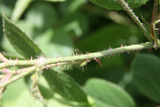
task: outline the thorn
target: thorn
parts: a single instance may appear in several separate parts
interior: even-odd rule
[[[129,53],[131,52],[127,51],[128,54],[131,54]]]
[[[94,60],[97,61],[97,60],[94,56]]]
[[[124,47],[122,43],[121,46],[122,49]]]
[[[96,59],[95,57],[95,61],[98,62],[101,67],[103,66],[100,61],[101,58]]]
[[[7,73],[6,77],[2,79],[1,79],[0,83],[2,83],[10,79],[11,75],[10,73]]]
[[[20,59],[16,58],[17,63],[20,61],[18,60]]]
[[[11,74],[9,72],[6,77],[6,80],[9,80],[11,76]]]
[[[9,73],[9,70],[5,68],[2,70],[6,73]]]
[[[90,61],[87,57],[87,62],[91,62]]]
[[[72,59],[72,63],[76,63],[73,61]]]
[[[137,21],[139,18],[137,15],[136,17]]]

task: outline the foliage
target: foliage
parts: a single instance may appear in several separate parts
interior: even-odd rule
[[[3,25],[1,21],[0,38],[0,77],[1,81],[0,86],[0,93],[3,92],[1,103],[1,107],[40,107],[48,105],[48,107],[130,107],[134,107],[138,106],[143,107],[150,107],[157,106],[160,102],[160,85],[159,81],[160,73],[159,63],[160,63],[158,45],[157,40],[155,47],[154,39],[147,43],[137,44],[148,40],[144,36],[146,32],[150,37],[151,29],[145,28],[142,23],[139,23],[140,19],[136,16],[137,19],[127,17],[128,10],[122,7],[122,0],[92,0],[88,1],[84,0],[42,0],[40,1],[26,0],[0,0],[0,19],[3,19]],[[130,10],[131,15],[143,16],[142,20],[146,23],[149,22],[152,16],[153,0],[126,0],[127,5],[134,9],[135,13]],[[159,21],[153,22],[156,28]],[[150,51],[153,46],[156,50]],[[158,34],[156,31],[156,39],[158,39]],[[136,21],[137,26],[132,21]],[[11,20],[10,20],[6,17],[11,17]],[[154,28],[153,30],[155,31],[158,29]],[[84,68],[84,72],[80,71]],[[8,72],[12,72],[11,76]],[[4,82],[8,80],[8,84]],[[7,87],[1,87],[8,85]]]

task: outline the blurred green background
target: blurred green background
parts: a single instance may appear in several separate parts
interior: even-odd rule
[[[75,49],[79,49],[83,53],[93,52],[100,51],[104,49],[120,47],[121,44],[125,45],[129,45],[139,43],[147,41],[146,40],[143,34],[140,30],[130,18],[123,10],[115,11],[107,10],[99,7],[93,4],[87,0],[67,0],[63,2],[51,2],[43,0],[33,0],[35,1],[24,0],[22,4],[18,6],[18,1],[20,2],[21,0],[1,0],[0,3],[0,51],[9,56],[17,56],[21,57],[13,48],[10,44],[7,39],[3,34],[2,23],[2,14],[3,12],[31,38],[42,50],[48,57],[70,56]],[[110,56],[101,60],[103,67],[100,66],[97,62],[93,61],[87,65],[87,66],[83,71],[76,67],[68,68],[63,72],[68,73],[71,77],[83,87],[87,80],[91,78],[99,78],[107,80],[115,83],[126,90],[133,98],[139,107],[152,107],[157,106],[159,102],[154,101],[148,97],[147,97],[139,91],[132,80],[131,64],[137,52],[132,52],[129,54],[125,53],[123,54]],[[143,16],[150,23],[152,12],[153,0],[149,0],[147,3],[139,8],[134,8],[135,13],[139,16]],[[142,50],[141,53],[153,53],[159,56],[159,51]],[[6,102],[13,102],[14,96],[13,94],[12,99]],[[24,89],[23,84],[24,83],[20,83]],[[14,89],[14,85],[12,88]]]

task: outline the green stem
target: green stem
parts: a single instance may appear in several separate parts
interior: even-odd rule
[[[37,67],[35,66],[31,66],[33,67],[26,68],[26,70],[18,75],[15,76],[4,82],[0,83],[0,88],[4,87],[10,84],[10,83],[14,83],[12,82],[16,81],[21,78],[27,75],[36,70]]]
[[[138,50],[149,48],[152,48],[153,46],[154,45],[150,42],[145,42],[147,43],[138,44],[127,46],[125,46],[113,49],[108,49],[103,51],[91,53],[86,54],[82,55],[78,55],[65,57],[51,58],[42,58],[42,59],[40,58],[32,60],[9,60],[6,62],[0,64],[0,69],[12,66],[27,66],[25,65],[29,66],[33,66],[40,63],[41,67],[42,66],[50,64],[55,64],[63,62],[73,62],[87,60],[92,60],[97,58],[106,57],[104,56],[109,56],[122,53],[127,52]]]
[[[48,59],[43,63],[46,64],[56,63],[59,62],[57,63],[62,62],[79,61],[88,60],[92,60],[92,59],[104,57],[113,55],[122,53],[127,52],[127,53],[131,51],[139,50],[148,48],[152,48],[153,46],[154,45],[150,42],[145,42],[147,43],[137,44],[135,45],[125,46],[113,49],[108,49],[103,51],[91,53],[86,54],[82,55],[73,56],[58,58],[54,58]]]
[[[138,17],[137,17],[133,11],[129,6],[128,3],[127,3],[123,0],[117,0],[121,5],[123,8],[130,16],[139,27],[142,31],[146,37],[147,39],[148,37],[148,40],[152,41],[152,39],[151,39],[149,34],[145,27],[144,26],[142,22],[141,24],[141,22]]]
[[[66,57],[52,58],[44,59],[46,58],[40,58],[33,60],[18,60],[20,61],[14,60],[8,60],[8,65],[5,65],[4,67],[3,62],[0,67],[1,68],[18,65],[32,65],[32,67],[28,67],[28,68],[21,69],[21,73],[0,84],[0,88],[4,87],[17,80],[31,73],[37,69],[38,66],[41,70],[45,69],[49,69],[48,68],[57,66],[61,65],[65,65],[70,63],[74,63],[76,64],[80,62],[81,61],[94,60],[92,59],[96,60],[96,58],[99,58],[112,55],[118,54],[126,52],[129,53],[130,51],[134,51],[148,48],[152,48],[153,46],[154,45],[150,42],[145,42],[147,43],[138,44],[127,46],[122,46],[118,48],[112,49],[108,49],[103,51],[91,53],[86,54],[82,55],[78,55]]]

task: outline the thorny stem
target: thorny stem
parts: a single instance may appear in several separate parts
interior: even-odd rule
[[[136,16],[132,9],[129,7],[128,3],[125,2],[125,0],[117,0],[121,5],[124,9],[130,16],[139,27],[142,31],[146,37],[147,39],[148,37],[148,40],[152,41],[152,39],[151,39],[149,34],[145,27],[144,26],[142,22],[141,24],[141,22],[138,17],[139,16]]]
[[[145,42],[147,43],[138,44],[127,46],[125,46],[121,45],[121,47],[113,49],[112,48],[98,52],[89,53],[81,55],[77,55],[65,57],[51,58],[46,58],[41,56],[37,59],[32,60],[17,60],[19,59],[14,60],[10,60],[6,59],[0,52],[0,72],[6,73],[1,69],[5,69],[12,66],[28,66],[27,68],[23,68],[16,71],[9,71],[9,73],[14,74],[16,74],[15,75],[11,77],[6,81],[1,81],[0,84],[0,90],[3,91],[4,87],[5,87],[9,84],[31,73],[38,70],[42,70],[57,66],[69,64],[73,63],[75,64],[79,64],[84,61],[88,61],[93,60],[97,61],[101,66],[100,59],[100,58],[113,55],[122,53],[126,52],[129,54],[130,51],[134,51],[139,50],[137,51],[144,49],[151,48],[153,47],[153,43],[151,42]],[[124,9],[131,17],[140,28],[143,32],[146,37],[150,40],[149,35],[146,29],[140,21],[139,19],[130,8],[127,3],[123,0],[118,0]],[[2,93],[1,91],[0,93]]]
[[[37,83],[38,83],[39,76],[40,72],[39,74],[40,69],[37,69],[33,75],[32,74],[31,80],[32,78],[31,92],[34,97],[38,99],[43,103],[44,107],[47,107],[47,105],[40,91]]]
[[[14,82],[27,75],[37,70],[37,66],[33,66],[31,67],[20,69],[16,71],[11,71],[11,74],[17,74],[17,75],[4,82],[1,82],[0,85],[0,90],[3,86],[4,87],[8,85],[13,82]],[[40,70],[49,69],[49,68],[58,66],[63,65],[69,64],[72,62],[66,62],[68,63],[65,62],[63,63],[49,64],[41,67]]]
[[[152,48],[153,46],[154,45],[150,42],[146,42],[146,43],[131,45],[127,46],[122,46],[118,48],[112,49],[111,48],[109,49],[98,52],[88,53],[83,55],[79,55],[64,57],[50,58],[46,58],[30,60],[9,60],[6,62],[0,63],[0,69],[12,66],[33,66],[39,63],[44,66],[44,65],[53,64],[61,63],[66,62],[71,62],[73,63],[77,61],[91,60],[97,58],[106,57],[104,56],[109,56],[121,53],[133,51],[138,50],[149,48]]]
[[[5,68],[12,66],[19,66],[26,65],[31,66],[33,67],[23,68],[25,69],[20,69],[17,71],[10,72],[18,75],[14,76],[8,80],[0,84],[0,88],[1,88],[23,77],[31,73],[36,70],[38,65],[42,66],[40,68],[41,70],[46,69],[57,66],[64,65],[71,63],[76,63],[82,61],[89,61],[94,59],[95,60],[102,57],[109,56],[117,54],[126,52],[129,53],[131,51],[139,50],[148,48],[152,48],[153,46],[151,42],[145,42],[147,43],[138,44],[127,46],[125,46],[121,45],[121,47],[113,49],[109,49],[98,52],[90,53],[82,55],[78,55],[66,57],[52,58],[44,58],[44,57],[33,60],[7,60],[7,62],[0,63],[0,69]]]
[[[65,57],[53,58],[44,58],[44,57],[32,60],[7,60],[7,62],[4,62],[0,64],[0,69],[5,68],[12,66],[19,66],[26,65],[31,66],[31,67],[20,69],[16,72],[17,71],[12,71],[12,73],[16,73],[18,74],[12,77],[8,80],[4,82],[0,83],[0,88],[4,87],[13,82],[33,72],[33,71],[37,71],[36,70],[38,66],[40,70],[46,69],[57,66],[69,64],[74,63],[72,64],[77,64],[82,61],[86,61],[95,60],[98,62],[99,61],[98,58],[109,56],[126,52],[129,53],[131,51],[138,51],[143,49],[152,48],[153,46],[154,45],[150,42],[146,42],[146,43],[132,45],[126,46],[121,45],[121,47],[113,49],[112,48],[98,52],[83,54],[85,55],[78,55]],[[40,63],[40,67],[39,67],[39,63]]]
[[[41,94],[38,87],[36,77],[37,76],[39,71],[53,67],[70,64],[80,64],[85,61],[86,63],[86,61],[90,62],[90,60],[94,60],[97,61],[102,67],[102,65],[100,62],[100,58],[113,55],[122,53],[127,52],[129,55],[130,51],[140,51],[140,50],[154,47],[152,42],[147,42],[146,43],[131,45],[129,46],[125,46],[121,45],[121,47],[113,49],[112,48],[98,52],[89,53],[81,55],[77,55],[65,57],[51,58],[47,58],[40,56],[39,58],[32,60],[32,58],[29,60],[17,60],[19,59],[13,60],[9,60],[6,58],[0,53],[0,73],[2,73],[0,79],[3,79],[3,74],[7,74],[8,73],[11,76],[5,81],[0,81],[0,100],[1,98],[1,94],[6,86],[33,72],[35,73],[33,80],[33,84],[32,88],[33,94],[34,95],[38,98],[45,104],[45,102],[42,95]],[[127,3],[123,0],[118,0],[124,9],[131,17],[140,28],[143,32],[146,37],[150,40],[152,40],[151,39],[148,32],[139,19],[130,8]],[[10,70],[6,73],[7,72],[3,69],[8,69],[6,68],[11,67],[14,66],[26,67],[27,68],[23,68],[16,71]],[[36,73],[35,71],[37,71]]]
[[[52,67],[64,65],[73,63],[71,62],[62,62],[64,63],[59,63],[46,65],[41,67],[42,70],[51,68]]]
[[[15,76],[4,82],[0,83],[0,88],[4,87],[13,82],[16,81],[25,76],[36,70],[36,66],[31,66],[33,67],[26,68],[26,71],[21,73],[20,74]]]
[[[153,39],[155,34],[156,35],[154,32],[154,31],[153,27],[154,29],[153,24],[154,22],[156,17],[157,11],[157,6],[156,2],[158,1],[154,0],[154,4],[153,8],[152,17],[151,30],[152,35],[151,35]]]

